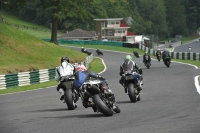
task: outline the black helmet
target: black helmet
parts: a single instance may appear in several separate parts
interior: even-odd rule
[[[68,58],[66,57],[62,57],[61,59],[61,63],[65,61],[67,61],[69,63],[70,62]]]

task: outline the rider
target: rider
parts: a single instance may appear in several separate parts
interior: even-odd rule
[[[86,50],[83,46],[81,50],[82,52],[86,52]]]
[[[157,59],[158,57],[159,54],[161,57],[161,53],[160,49],[157,49],[156,54]]]
[[[75,67],[71,64],[70,63],[69,59],[66,57],[62,57],[61,60],[61,65],[57,67],[56,67],[55,71],[56,75],[55,76],[55,80],[58,82],[57,91],[59,91],[60,95],[61,95],[60,100],[62,101],[64,98],[64,91],[66,90],[66,86],[68,89],[71,88],[71,85],[73,81],[73,78],[70,78],[66,81],[64,83],[62,77],[65,76],[72,76],[75,72]]]
[[[76,68],[76,73],[75,71],[74,78],[75,78],[73,84],[73,90],[79,90],[79,89],[81,86],[85,81],[91,79],[89,78],[101,79],[99,80],[104,80],[106,79],[98,74],[93,73],[93,72],[86,69],[84,68],[86,67],[78,66]],[[91,107],[93,108],[94,112],[98,111],[97,110],[96,106],[94,106],[94,103],[90,101],[89,102],[89,98],[90,94],[87,92],[84,93],[84,98],[82,102],[84,107],[86,108]],[[92,91],[100,91],[98,90],[100,89],[95,86],[91,86]]]
[[[192,48],[191,46],[190,46],[188,47],[189,51],[190,53]]]
[[[138,67],[138,66],[133,60],[132,62],[132,57],[130,55],[126,55],[124,61],[120,66],[120,73],[119,73],[121,77],[121,80],[120,78],[119,83],[123,85],[124,75],[123,75],[126,70],[126,69],[130,69],[132,72],[136,72],[136,76],[138,77],[138,81],[137,85],[140,86],[137,88],[141,89],[138,91],[141,91],[142,90],[141,85],[143,85],[142,81],[143,79],[142,74],[141,76],[142,72],[142,69]]]
[[[143,56],[143,63],[147,62],[146,61],[146,58],[144,57],[148,56],[148,59],[150,62],[151,65],[151,59],[150,55],[146,52],[145,53]]]
[[[77,72],[79,70],[86,71],[87,70],[85,66],[81,63],[77,63],[79,64],[75,67]]]
[[[171,63],[171,57],[168,50],[164,50],[162,54],[162,58],[164,63],[167,56],[168,58],[169,56],[169,60]]]
[[[97,53],[100,51],[98,47],[96,50]]]

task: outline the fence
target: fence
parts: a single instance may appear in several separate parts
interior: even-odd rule
[[[200,54],[199,53],[187,52],[169,52],[171,56],[172,59],[176,59],[189,60],[200,61]],[[149,47],[145,47],[145,46],[140,44],[139,47],[139,48],[145,52],[146,52],[155,56],[156,54],[156,50],[148,48]]]
[[[34,71],[28,72],[15,73],[13,74],[0,75],[0,90],[3,89],[5,89],[13,87],[20,86],[30,85],[30,84],[46,82],[54,79],[55,77],[55,68],[50,68],[52,69],[46,69]],[[89,55],[84,62],[82,62],[87,68],[88,66],[88,65],[93,59],[93,55]]]

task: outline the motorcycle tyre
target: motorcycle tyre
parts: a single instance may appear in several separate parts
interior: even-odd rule
[[[113,111],[109,108],[106,106],[106,105],[101,99],[98,94],[95,94],[93,97],[93,101],[94,103],[100,111],[101,112],[106,116],[112,116],[113,115]]]
[[[148,70],[150,67],[150,63],[148,61],[146,65],[147,67]]]
[[[135,91],[134,84],[130,83],[128,86],[128,94],[131,102],[133,103],[137,102],[137,100]]]
[[[169,69],[170,65],[169,61],[166,61],[166,65]]]
[[[66,89],[65,94],[65,99],[64,99],[67,106],[69,110],[74,110],[75,108],[75,107],[74,103],[71,89]]]

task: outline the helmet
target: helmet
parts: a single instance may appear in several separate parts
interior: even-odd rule
[[[156,49],[159,51],[160,51],[160,49]]]
[[[86,71],[87,70],[85,66],[82,64],[78,64],[78,66],[76,66],[76,71]]]
[[[70,62],[68,58],[66,57],[62,57],[61,59],[61,63],[65,61],[69,63]]]
[[[126,60],[127,59],[132,61],[132,57],[130,55],[126,55],[124,60]]]

